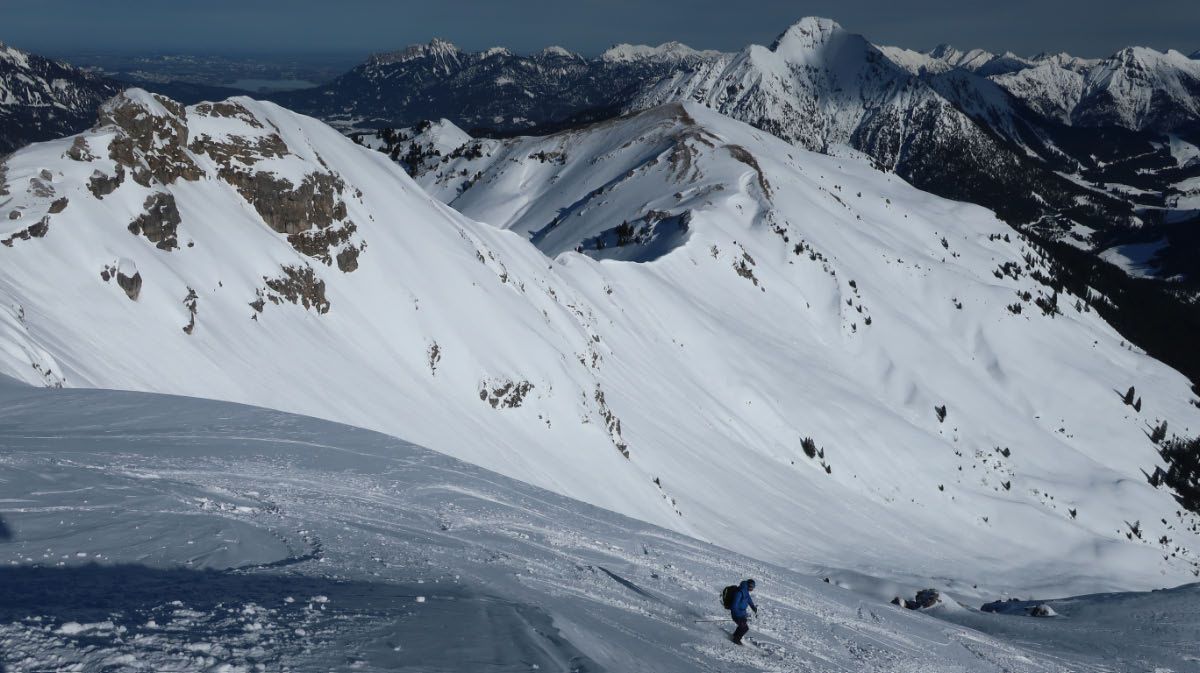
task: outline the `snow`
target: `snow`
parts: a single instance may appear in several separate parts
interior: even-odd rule
[[[560,46],[552,45],[541,50],[540,55],[567,58],[581,58],[572,52]]]
[[[1200,147],[1184,140],[1176,135],[1169,135],[1169,146],[1171,154],[1179,166],[1188,166],[1195,162],[1200,161]]]
[[[1158,273],[1154,260],[1160,250],[1166,247],[1168,242],[1165,238],[1153,242],[1121,245],[1108,248],[1099,254],[1100,258],[1120,268],[1131,276],[1142,278],[1154,278]]]
[[[573,501],[389,437],[341,425],[261,409],[188,398],[94,390],[38,391],[0,378],[0,498],[21,501],[3,512],[6,539],[0,540],[0,661],[10,670],[260,671],[397,670],[544,670],[682,672],[814,671],[1036,673],[1112,670],[1188,670],[1200,653],[1192,636],[1199,620],[1196,586],[1149,594],[1105,595],[1043,601],[1063,616],[1052,620],[983,613],[951,603],[918,614],[822,581],[821,576],[785,569]],[[750,646],[739,648],[726,641],[731,626],[718,604],[719,588],[744,576],[756,577],[759,612],[751,623]],[[101,563],[26,559],[49,550],[99,548],[110,557]],[[197,510],[188,497],[201,494],[234,503],[257,502],[251,513],[229,507]],[[157,557],[144,556],[147,547],[168,550]]]
[[[7,183],[22,219],[0,219],[0,240],[37,221],[61,195],[71,203],[50,218],[48,234],[0,248],[0,321],[3,371],[28,383],[151,391],[249,403],[386,432],[533,485],[787,567],[824,566],[979,598],[1018,592],[1051,595],[1157,588],[1193,579],[1195,535],[1169,532],[1186,553],[1164,559],[1158,536],[1183,526],[1171,496],[1144,483],[1159,459],[1142,428],[1161,417],[1182,434],[1200,426],[1185,377],[1143,354],[1127,350],[1120,335],[1065,294],[1053,319],[1028,302],[1021,316],[1008,311],[1020,292],[1051,293],[1028,275],[996,277],[1001,264],[1046,268],[1040,254],[987,210],[930,196],[858,160],[812,154],[697,105],[675,105],[548,137],[495,142],[481,158],[453,158],[421,179],[461,213],[432,198],[381,153],[357,146],[323,124],[266,103],[236,98],[254,120],[187,113],[189,135],[260,140],[277,132],[289,154],[258,159],[245,169],[289,178],[335,173],[347,186],[338,193],[356,230],[332,252],[364,245],[353,273],[303,253],[272,229],[207,155],[192,155],[206,176],[146,188],[130,180],[99,200],[86,187],[94,171],[115,172],[109,158],[83,163],[62,157],[74,139],[33,146],[9,158]],[[307,266],[324,285],[328,314],[268,300],[260,313],[250,305],[283,265]],[[180,210],[179,250],[165,251],[127,229],[152,191],[171,193]],[[645,244],[572,251],[626,221],[664,223]],[[100,271],[123,258],[134,262],[144,282],[136,302]],[[168,553],[204,561],[227,553],[198,540]],[[1136,384],[1146,402],[1145,415],[1134,413],[1112,391]],[[484,174],[467,190],[436,181],[463,168]],[[29,188],[44,168],[53,168],[54,197],[36,196]],[[82,136],[101,158],[116,131],[109,127]],[[1147,541],[1127,540],[1122,522],[1142,520]],[[194,333],[186,334],[189,287],[197,296]],[[809,436],[825,454],[810,460],[801,444]],[[254,553],[262,563],[278,550],[265,545]],[[115,560],[117,547],[96,550]]]
[[[710,50],[699,51],[681,43],[672,41],[661,44],[656,47],[623,43],[615,45],[602,53],[599,58],[604,61],[617,63],[661,59],[673,61],[679,61],[692,58],[704,59],[715,58],[721,56],[721,52]]]
[[[1186,179],[1172,185],[1168,197],[1168,206],[1176,210],[1186,211],[1191,210],[1200,210],[1200,176]]]

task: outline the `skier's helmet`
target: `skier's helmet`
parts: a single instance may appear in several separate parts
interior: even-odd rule
[[[755,588],[756,584],[754,579],[748,579],[747,582],[747,587],[752,590]]]

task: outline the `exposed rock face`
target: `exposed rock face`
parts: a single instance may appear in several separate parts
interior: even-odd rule
[[[36,223],[0,241],[1,244],[7,247],[13,247],[14,241],[19,240],[29,240],[33,238],[42,238],[48,233],[49,227],[49,216],[45,216]]]
[[[329,312],[331,305],[326,296],[326,283],[317,277],[312,268],[307,266],[302,267],[290,266],[282,267],[283,276],[275,278],[263,278],[266,288],[258,290],[258,298],[249,305],[261,314],[267,299],[277,306],[285,301],[302,306],[307,310],[314,310],[321,315]]]
[[[48,211],[51,214],[61,213],[67,206],[69,202],[67,197],[62,197],[52,202]]]
[[[3,163],[0,163],[0,196],[6,196],[10,194],[7,184],[7,164]]]
[[[333,263],[334,250],[346,244],[357,230],[357,226],[350,220],[339,227],[329,226],[319,229],[311,229],[298,233],[288,235],[288,241],[297,251],[320,260],[328,266]],[[351,246],[335,254],[341,271],[353,271],[357,266],[358,247]]]
[[[223,166],[230,166],[232,160],[236,160],[248,167],[266,158],[276,158],[288,155],[289,150],[285,142],[276,133],[252,139],[234,136],[219,140],[213,138],[206,134],[201,135],[192,141],[189,147],[194,153],[208,155]]]
[[[160,249],[166,251],[178,249],[177,232],[181,219],[173,194],[158,192],[148,197],[144,203],[145,212],[128,225],[128,230],[135,235],[143,235]]]
[[[194,107],[194,112],[202,116],[224,118],[231,118],[240,120],[253,128],[263,129],[262,123],[240,103],[229,101],[223,101],[214,103],[200,103]]]
[[[311,173],[297,186],[290,181],[267,173],[252,173],[231,168],[222,168],[219,173],[220,177],[236,187],[238,191],[256,210],[267,224],[277,232],[292,235],[314,228],[323,229],[330,227],[336,220],[344,219],[347,214],[346,205],[339,197],[345,186],[343,181],[335,175],[324,173]]]
[[[101,108],[98,126],[115,126],[123,133],[110,144],[109,155],[115,161],[130,168],[145,167],[153,178],[163,184],[170,184],[177,179],[198,180],[203,173],[187,152],[188,132],[185,109],[181,104],[165,97],[132,90],[112,99]]]

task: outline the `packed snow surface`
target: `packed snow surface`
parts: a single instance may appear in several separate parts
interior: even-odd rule
[[[1088,597],[1048,603],[1062,616],[1049,619],[983,613],[949,602],[921,614],[828,583],[574,501],[384,435],[273,411],[195,399],[106,391],[51,391],[24,387],[0,376],[0,665],[10,673],[52,670],[113,671],[403,671],[890,672],[1166,672],[1195,670],[1196,586],[1152,594]],[[719,606],[719,587],[753,576],[759,613],[752,622],[751,645],[739,648],[726,640],[730,625]]]
[[[1015,592],[1061,595],[1179,585],[1196,577],[1194,520],[1143,476],[1161,463],[1147,429],[1167,420],[1172,432],[1196,434],[1200,421],[1186,378],[1128,345],[1078,297],[1056,295],[1036,277],[1049,269],[1042,254],[985,209],[930,196],[857,160],[812,154],[697,105],[670,105],[557,136],[467,147],[423,176],[436,200],[382,153],[356,145],[317,121],[248,98],[188,108],[133,91],[106,107],[104,122],[81,136],[30,147],[8,158],[0,212],[0,370],[28,383],[157,391],[249,403],[387,432],[519,480],[784,566],[823,566],[984,599]],[[1121,400],[1130,385],[1144,401],[1139,411]]]

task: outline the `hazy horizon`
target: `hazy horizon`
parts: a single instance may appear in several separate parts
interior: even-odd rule
[[[738,50],[749,44],[767,44],[802,16],[826,16],[877,44],[924,50],[945,42],[963,50],[975,48],[1026,55],[1064,51],[1083,57],[1104,57],[1127,45],[1191,53],[1200,48],[1200,3],[1177,0],[1152,0],[1135,5],[1113,0],[1065,0],[1053,4],[1023,0],[974,8],[940,0],[914,0],[903,3],[868,0],[862,2],[747,0],[733,4],[722,0],[666,1],[648,5],[630,0],[581,0],[567,7],[548,0],[521,0],[505,3],[465,0],[450,5],[410,2],[381,3],[375,0],[349,0],[337,4],[311,0],[284,3],[267,0],[216,0],[164,3],[148,0],[100,3],[77,0],[13,0],[0,7],[0,42],[51,56],[87,53],[122,55],[167,54],[242,57],[363,56],[441,37],[468,51],[500,45],[525,54],[555,44],[591,57],[616,43],[655,44],[676,40],[698,49]]]

